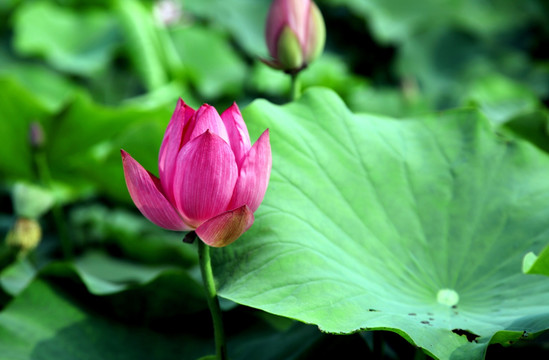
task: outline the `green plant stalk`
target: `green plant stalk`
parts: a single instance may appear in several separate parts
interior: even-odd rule
[[[199,261],[204,287],[206,291],[207,302],[211,313],[213,322],[216,352],[218,360],[227,360],[227,350],[223,326],[221,311],[215,285],[212,271],[210,253],[210,247],[200,240],[199,239],[198,244]]]
[[[301,95],[301,84],[298,78],[299,72],[294,72],[296,73],[291,73],[291,100],[294,101],[298,99]]]
[[[65,259],[71,259],[73,254],[72,243],[71,243],[68,235],[67,226],[66,226],[62,209],[56,200],[52,208],[52,212],[61,244],[63,255]],[[45,154],[40,150],[34,151],[34,158],[36,165],[36,169],[38,177],[41,183],[51,189],[52,183],[51,175]]]

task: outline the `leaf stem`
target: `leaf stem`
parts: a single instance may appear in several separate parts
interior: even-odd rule
[[[206,292],[207,302],[211,313],[213,322],[216,352],[218,360],[228,360],[225,337],[223,327],[221,310],[220,308],[215,286],[211,264],[210,251],[210,247],[200,240],[199,239],[198,244],[199,261],[204,287]]]

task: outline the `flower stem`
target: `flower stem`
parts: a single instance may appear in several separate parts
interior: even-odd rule
[[[215,286],[211,264],[210,251],[210,247],[200,240],[198,242],[198,248],[200,268],[202,276],[204,287],[206,291],[207,301],[212,317],[214,328],[214,332],[216,352],[218,360],[228,360],[227,351],[223,327],[221,310],[219,304]]]
[[[301,93],[301,84],[298,78],[299,72],[295,72],[290,74],[291,76],[291,100],[294,101],[298,99],[300,97]]]

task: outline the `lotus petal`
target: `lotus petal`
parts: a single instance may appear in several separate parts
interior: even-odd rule
[[[195,138],[203,134],[208,130],[220,137],[229,145],[229,140],[227,131],[223,122],[217,111],[214,107],[204,103],[195,113],[194,123],[190,125],[193,127],[186,130],[183,146]]]
[[[172,186],[175,169],[175,161],[182,145],[183,136],[185,127],[189,125],[190,118],[194,115],[195,111],[190,107],[181,99],[179,99],[176,108],[168,125],[160,148],[158,161],[159,175],[164,191],[171,203],[174,203]]]
[[[233,208],[241,206],[245,204],[249,206],[254,213],[262,201],[268,185],[272,164],[272,160],[271,149],[269,139],[269,130],[267,129],[256,142],[243,160],[239,175],[229,207]]]
[[[202,241],[211,246],[216,247],[222,247],[228,245],[237,239],[246,231],[250,228],[254,221],[254,217],[253,213],[249,207],[245,205],[236,209],[225,212],[212,218],[205,222],[196,229],[196,233]]]
[[[240,169],[240,167],[242,160],[251,147],[251,144],[247,128],[240,111],[236,103],[234,103],[222,113],[221,118],[227,131],[231,148],[235,156],[236,161]]]
[[[192,226],[196,227],[205,221],[227,210],[228,205],[231,199],[238,174],[238,170],[233,153],[228,143],[207,129],[206,132],[192,140],[183,147],[178,155],[174,181],[174,194],[177,207],[180,212],[190,220]]]
[[[126,184],[131,197],[136,206],[144,216],[157,225],[163,228],[176,231],[187,231],[192,229],[186,224],[182,218],[168,200],[164,194],[159,179],[145,169],[125,151],[121,149]]]

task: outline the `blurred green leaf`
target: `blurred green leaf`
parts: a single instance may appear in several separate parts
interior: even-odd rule
[[[173,106],[150,109],[142,109],[137,105],[115,108],[101,106],[80,95],[71,106],[46,130],[50,139],[47,151],[51,169],[55,180],[74,185],[81,183],[89,185],[118,199],[130,200],[126,189],[121,165],[120,150],[122,147],[129,152],[146,167],[153,170],[157,167],[157,156],[163,133],[173,111]]]
[[[224,95],[234,96],[241,92],[246,75],[246,65],[235,50],[230,46],[226,35],[219,31],[196,25],[191,27],[173,29],[171,34],[175,46],[185,67],[186,74],[203,97],[214,98]]]
[[[12,195],[14,211],[17,216],[36,219],[40,217],[52,207],[55,202],[55,195],[49,190],[43,187],[21,182],[19,182],[14,185]]]
[[[366,113],[384,115],[398,118],[414,116],[430,112],[433,108],[429,101],[416,92],[415,89],[408,90],[396,90],[389,87],[377,88],[370,85],[365,85],[350,94],[347,102],[350,109],[356,112],[362,112]]]
[[[326,53],[315,61],[299,75],[304,88],[316,86],[321,86],[329,88],[333,90],[345,99],[358,89],[367,85],[367,80],[363,77],[358,76],[352,73],[345,62],[342,58],[332,54]]]
[[[171,265],[152,265],[134,262],[128,260],[116,258],[97,250],[91,250],[79,257],[72,263],[52,263],[39,271],[44,274],[69,277],[74,274],[79,277],[90,293],[97,295],[105,295],[116,294],[131,289],[136,292],[147,292],[147,287],[156,282],[167,284],[166,291],[170,291],[170,285],[177,284],[181,292],[186,291],[188,298],[200,299],[200,309],[204,308],[205,304],[202,300],[203,292],[200,279],[194,279],[179,267]],[[0,284],[7,293],[16,296],[32,281],[38,272],[35,266],[30,261],[28,257],[18,259],[0,273]],[[196,309],[197,305],[189,306],[188,309]],[[164,290],[156,290],[160,294]],[[178,243],[179,247],[184,246]]]
[[[140,96],[134,97],[125,101],[124,104],[138,106],[143,109],[151,109],[151,110],[166,106],[172,107],[176,104],[178,99],[181,98],[185,101],[185,103],[194,108],[198,108],[203,103],[196,99],[196,98],[186,86],[177,81],[173,81],[157,89]]]
[[[58,6],[51,2],[38,1],[36,2],[26,2],[17,9],[15,16],[15,47],[20,54],[31,56],[42,56],[53,66],[62,71],[85,76],[92,76],[105,69],[111,59],[113,53],[119,43],[119,33],[113,17],[107,11],[93,10],[81,10],[77,13],[69,8]]]
[[[360,89],[367,86],[368,82],[365,78],[354,75],[349,69],[346,63],[339,57],[333,54],[326,53],[301,72],[298,78],[303,89],[315,86],[322,86],[330,88],[336,92],[345,99],[351,96]],[[251,79],[251,83],[258,91],[266,93],[272,96],[282,96],[289,97],[290,87],[290,75],[286,74],[282,71],[273,69],[260,61],[257,61],[253,69],[253,75]]]
[[[352,111],[402,117],[428,112],[433,109],[426,99],[422,98],[417,85],[412,81],[405,81],[401,90],[388,87],[381,88],[373,86],[366,78],[353,74],[343,60],[334,54],[326,53],[324,55],[299,74],[299,79],[303,89],[316,86],[328,87],[339,94]],[[273,69],[258,61],[254,66],[250,82],[255,89],[272,97],[277,96],[285,99],[289,98],[290,86],[290,76],[281,71]]]
[[[73,241],[84,247],[101,245],[113,249],[125,258],[152,265],[165,264],[188,267],[198,265],[197,250],[192,246],[182,246],[181,241],[184,233],[164,230],[151,222],[134,208],[134,213],[120,209],[110,209],[99,204],[76,206],[70,213],[70,223],[73,229]]]
[[[5,359],[62,359],[72,360],[81,358],[92,359],[108,359],[115,355],[117,359],[153,359],[196,358],[209,352],[210,343],[192,335],[164,335],[144,327],[122,324],[100,315],[84,305],[79,303],[63,289],[38,278],[0,314],[0,352]],[[187,324],[181,324],[182,329]]]
[[[163,44],[159,33],[160,30],[154,22],[152,16],[152,11],[144,3],[134,0],[114,0],[115,8],[121,23],[128,52],[129,58],[134,65],[136,70],[140,75],[148,90],[154,90],[159,88],[169,82],[167,63],[165,56]]]
[[[548,329],[546,305],[549,300],[549,283],[544,278],[527,276],[519,271],[523,255],[528,251],[539,251],[547,240],[549,209],[549,157],[527,143],[499,138],[493,131],[488,121],[475,111],[457,110],[435,115],[424,115],[415,120],[399,120],[371,115],[353,115],[332,91],[312,88],[297,102],[282,107],[258,100],[244,110],[252,135],[270,127],[273,167],[269,188],[251,229],[232,245],[213,252],[215,273],[221,296],[236,302],[319,326],[323,331],[341,333],[378,329],[395,331],[436,358],[482,359],[489,343],[514,341]]]
[[[344,5],[368,21],[372,31],[380,42],[400,42],[408,40],[416,34],[427,29],[443,26],[452,25],[483,35],[489,35],[505,29],[510,26],[515,26],[528,21],[529,17],[536,9],[536,1],[527,1],[518,2],[511,0],[503,0],[496,2],[481,2],[474,0],[426,0],[411,2],[400,0],[374,0],[370,1],[354,0],[322,0],[318,2],[334,5]]]
[[[314,326],[297,323],[285,331],[281,332],[273,332],[272,329],[262,329],[254,328],[240,334],[232,339],[230,343],[230,358],[251,360],[259,359],[264,360],[294,360],[301,359],[311,347],[323,337],[323,334]]]
[[[46,137],[45,151],[51,172],[56,195],[66,201],[98,190],[112,195],[118,199],[129,200],[123,177],[119,150],[123,148],[127,150],[149,169],[154,170],[157,166],[158,149],[165,129],[173,111],[174,104],[143,108],[138,104],[115,108],[97,105],[82,93],[78,93],[72,103],[60,113],[53,117],[37,98],[12,80],[0,78],[0,91],[4,94],[0,101],[0,168],[4,174],[16,179],[33,179],[33,164],[29,140],[29,126],[32,121],[40,121],[43,125]]]
[[[529,141],[536,146],[546,152],[549,152],[549,116],[546,110],[542,110],[527,114],[521,115],[511,119],[511,120],[506,123],[502,130],[510,134],[524,139]]]
[[[274,69],[268,66],[260,61],[256,61],[252,69],[252,73],[249,81],[256,91],[272,96],[282,96],[289,97],[291,82],[290,76],[282,71]]]
[[[24,64],[13,62],[0,62],[1,66],[0,71],[0,75],[4,77],[11,77],[35,96],[38,101],[50,112],[56,112],[69,102],[77,88],[73,83],[59,74],[41,65]]]
[[[0,274],[0,284],[3,290],[4,290],[9,294],[13,296],[17,295],[27,287],[33,279],[37,272],[36,268],[31,263],[27,257],[20,258],[9,266],[2,270]]]
[[[477,78],[480,74],[493,73],[493,69],[488,72],[483,68],[494,67],[493,63],[480,66],[483,60],[487,59],[488,48],[479,39],[466,32],[445,27],[434,27],[429,31],[420,33],[413,40],[405,42],[400,48],[397,64],[398,71],[401,75],[412,79],[419,84],[419,88],[423,95],[431,99],[438,108],[446,108],[456,106],[468,91],[468,85]]]
[[[398,78],[412,78],[418,83],[421,94],[441,110],[461,105],[460,101],[470,92],[469,88],[480,77],[503,74],[516,80],[539,95],[548,96],[549,71],[534,59],[542,53],[548,32],[543,30],[549,10],[545,2],[540,0],[484,2],[473,0],[424,0],[411,3],[400,0],[376,0],[372,1],[350,0],[324,0],[328,16],[341,16],[341,7],[348,8],[355,16],[365,19],[375,43],[364,47],[364,53],[357,52],[357,66],[366,66],[370,51],[381,51],[380,47],[394,46],[396,54],[385,67],[389,73]],[[339,21],[349,21],[349,15]],[[336,29],[336,38],[341,35]]]
[[[30,284],[0,315],[0,352],[8,358],[47,359],[57,352],[60,359],[72,359],[84,354],[91,359],[108,358],[115,352],[119,358],[150,359],[170,359],[175,356],[193,359],[210,352],[214,342],[211,336],[211,323],[206,308],[203,289],[198,283],[188,282],[179,270],[165,271],[151,282],[128,288],[123,291],[99,297],[81,293],[80,286],[70,277],[77,269],[68,263],[56,263],[45,268],[39,278],[33,280]],[[250,360],[259,358],[286,360],[299,358],[324,336],[313,326],[298,324],[279,332],[261,321],[230,335],[228,345],[230,357],[237,360]],[[250,323],[251,316],[235,315],[226,318]],[[135,349],[133,342],[146,343],[143,348],[139,345]],[[196,317],[197,310],[205,316]],[[227,329],[234,328],[234,324],[228,324]]]
[[[474,82],[466,96],[471,104],[477,105],[480,110],[496,125],[500,125],[510,120],[515,117],[536,111],[540,108],[539,101],[534,93],[527,88],[500,75],[493,75],[480,78]]]
[[[108,256],[103,253],[95,251],[88,251],[82,256],[76,259],[74,264],[75,269],[90,292],[97,295],[103,295],[118,292],[125,289],[129,286],[133,286],[150,282],[157,277],[164,271],[169,269],[169,267],[163,266],[155,266],[139,264]]]
[[[0,0],[0,11],[6,11],[12,8],[22,0]]]
[[[202,0],[200,1],[188,1],[184,2],[183,11],[187,10],[196,15],[208,19],[212,23],[214,28],[221,27],[230,32],[239,45],[245,49],[252,58],[261,57],[266,57],[268,54],[264,35],[268,9],[270,5],[270,1],[244,0],[234,0],[230,1],[222,0]]]
[[[20,85],[11,79],[0,78],[0,116],[0,174],[14,178],[18,178],[31,179],[33,175],[31,152],[29,138],[29,126],[32,121],[41,120],[48,115],[48,109],[34,96]]]

